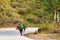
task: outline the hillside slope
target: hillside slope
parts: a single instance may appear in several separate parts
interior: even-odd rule
[[[53,28],[54,24],[53,22],[54,18],[53,20],[54,16],[53,18],[54,14],[54,10],[59,9],[60,9],[60,3],[59,5],[60,1],[58,0],[54,0],[56,1],[52,0],[51,1],[49,0],[0,0],[0,27],[13,27],[17,26],[18,23],[21,22],[30,27],[39,27],[43,29],[47,29],[47,27],[48,29]],[[50,25],[50,28],[48,28],[49,27]]]

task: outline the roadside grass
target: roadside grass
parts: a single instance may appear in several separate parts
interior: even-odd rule
[[[60,40],[60,34],[28,34],[27,36],[30,38],[46,38],[44,37],[50,38],[48,37],[53,38],[54,38],[58,40]]]

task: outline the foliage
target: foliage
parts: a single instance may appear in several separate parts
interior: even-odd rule
[[[13,23],[12,21],[15,21],[13,22],[17,21],[21,22],[20,21],[24,23],[25,24],[27,24],[30,28],[30,26],[33,27],[39,27],[43,29],[45,28],[46,29],[53,28],[48,26],[50,25],[51,26],[52,25],[53,26],[52,22],[53,24],[53,20],[54,10],[56,10],[60,9],[60,1],[58,0],[0,0],[0,6],[1,4],[0,9],[0,18],[6,22],[6,23],[3,22],[5,25],[8,21],[11,21]],[[0,25],[1,25],[1,24],[0,23]]]

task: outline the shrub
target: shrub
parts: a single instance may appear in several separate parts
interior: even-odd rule
[[[34,20],[30,18],[28,18],[25,20],[31,23],[33,23]]]
[[[12,22],[14,23],[13,24],[19,23],[20,22],[16,20]]]
[[[16,2],[12,2],[14,3],[11,3],[12,8],[15,8],[20,6],[20,3]]]
[[[3,10],[3,8],[0,8],[0,12],[4,11]]]
[[[17,12],[21,15],[25,14],[25,11],[24,10],[20,10]]]
[[[10,0],[10,2],[13,2],[15,0]]]
[[[27,18],[27,20],[26,18],[27,22],[35,24],[39,24],[40,22],[40,20],[39,19]]]
[[[5,14],[9,17],[13,16],[9,13],[7,13]]]
[[[31,13],[32,11],[32,9],[31,8],[27,8],[26,11],[26,13]]]

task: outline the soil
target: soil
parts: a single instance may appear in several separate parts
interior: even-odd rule
[[[60,34],[27,34],[29,35],[24,35],[35,40],[60,40]]]

